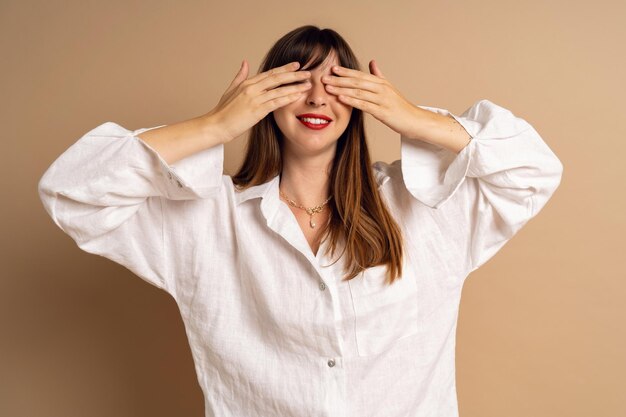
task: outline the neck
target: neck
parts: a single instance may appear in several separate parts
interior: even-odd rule
[[[306,207],[312,207],[324,203],[330,195],[329,163],[321,163],[311,160],[301,160],[296,163],[284,163],[281,175],[279,188],[285,195],[297,203]]]

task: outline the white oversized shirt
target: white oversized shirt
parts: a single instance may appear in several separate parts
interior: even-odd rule
[[[176,301],[184,323],[208,417],[457,417],[458,411],[455,378],[455,342],[457,317],[463,283],[469,273],[481,266],[543,208],[560,183],[564,166],[529,123],[503,108],[483,98],[455,118],[473,137],[459,154],[423,141],[401,137],[401,158],[390,164],[379,160],[372,165],[380,191],[403,232],[405,255],[402,277],[390,286],[383,283],[387,266],[372,267],[350,281],[341,282],[343,262],[328,266],[334,259],[324,257],[324,243],[315,256],[288,205],[279,199],[279,177],[237,193],[230,176],[223,174],[223,145],[214,146],[169,165],[156,151],[136,136],[150,128],[131,130],[109,121],[86,133],[55,160],[39,181],[40,198],[52,219],[82,250],[111,259],[170,294]],[[419,105],[423,109],[447,115],[447,110]]]

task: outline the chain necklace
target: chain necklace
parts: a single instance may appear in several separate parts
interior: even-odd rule
[[[313,215],[322,211],[324,207],[332,197],[332,195],[323,203],[317,206],[312,207],[308,208],[303,206],[296,203],[292,200],[287,197],[283,192],[279,190],[281,196],[285,198],[291,206],[293,206],[305,210],[310,216],[310,221],[309,223],[311,228],[315,228],[316,224],[313,220]]]

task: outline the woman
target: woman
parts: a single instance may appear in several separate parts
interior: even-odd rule
[[[215,108],[206,114],[179,123],[132,131],[110,121],[86,133],[51,165],[39,182],[40,197],[52,219],[84,250],[119,262],[148,282],[170,293],[180,308],[204,396],[206,416],[458,416],[454,368],[456,318],[464,279],[489,259],[543,208],[560,183],[563,165],[529,123],[488,100],[480,100],[458,117],[443,109],[410,104],[372,62],[366,75],[345,40],[333,30],[304,25],[283,36],[269,51],[258,74],[249,79],[246,61]],[[372,165],[365,138],[363,111],[401,135],[401,158],[390,164],[379,161]],[[250,136],[244,162],[235,176],[223,175],[223,145],[250,129]]]

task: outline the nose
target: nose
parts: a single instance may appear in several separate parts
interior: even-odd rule
[[[310,80],[311,86],[307,93],[307,104],[315,106],[327,105],[330,94],[326,90],[325,84],[321,82],[321,77],[318,79],[314,79],[311,76]]]

